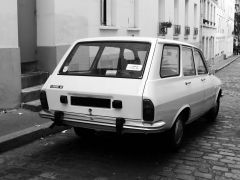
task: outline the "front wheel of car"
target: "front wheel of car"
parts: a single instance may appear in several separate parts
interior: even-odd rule
[[[85,138],[83,137],[89,138],[93,137],[95,133],[94,130],[87,129],[78,127],[74,127],[74,131],[77,136],[81,137]]]
[[[184,125],[185,127],[183,116],[179,115],[174,124],[169,133],[170,137],[171,148],[174,150],[176,150],[181,146],[183,138],[184,132]]]
[[[215,107],[210,108],[212,109],[207,113],[207,119],[211,122],[215,121],[218,115],[219,110],[220,106],[220,98],[218,98],[214,106]]]

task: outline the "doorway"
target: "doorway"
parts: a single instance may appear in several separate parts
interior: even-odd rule
[[[32,65],[36,66],[36,60],[37,34],[36,12],[36,0],[18,0],[18,31],[19,41],[20,55],[22,70],[23,71],[25,66],[32,66]]]

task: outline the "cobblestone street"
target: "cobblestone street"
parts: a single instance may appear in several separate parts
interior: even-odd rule
[[[204,118],[193,124],[188,126],[183,145],[179,152],[171,152],[167,147],[167,141],[162,134],[160,138],[157,136],[150,136],[126,135],[120,139],[103,134],[99,134],[95,139],[83,139],[76,137],[73,131],[69,130],[43,139],[43,138],[32,143],[0,155],[0,179],[4,180],[21,179],[41,180],[60,179],[87,179],[104,180],[117,179],[121,180],[128,179],[152,180],[165,179],[184,179],[188,180],[201,179],[240,179],[240,110],[239,106],[240,98],[240,58],[216,74],[224,82],[223,87],[224,97],[222,98],[220,111],[217,121],[213,123],[208,123]]]

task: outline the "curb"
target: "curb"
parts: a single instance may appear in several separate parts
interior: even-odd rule
[[[220,67],[216,69],[215,70],[216,73],[229,65],[240,57],[240,56],[237,56],[230,61]]]
[[[19,131],[13,133],[0,137],[0,153],[16,148],[22,146],[31,142],[38,139],[48,136],[52,134],[55,134],[64,130],[69,129],[69,127],[64,126],[56,127],[52,129],[49,128],[52,123],[53,122],[47,122],[49,123],[40,124],[42,125],[32,127]]]

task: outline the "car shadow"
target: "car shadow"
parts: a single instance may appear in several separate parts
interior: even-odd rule
[[[182,146],[178,151],[174,151],[170,148],[168,139],[166,133],[156,134],[126,134],[119,136],[113,133],[99,133],[92,137],[77,137],[74,133],[72,129],[65,134],[59,134],[59,139],[52,145],[41,148],[40,152],[37,153],[35,158],[42,158],[50,156],[57,158],[63,156],[71,159],[72,156],[80,156],[85,155],[88,157],[96,158],[109,157],[113,160],[130,161],[152,162],[157,160],[161,160],[161,162],[168,159],[172,155],[181,152],[182,149],[186,149],[188,145],[192,143],[194,144],[196,139],[201,138],[202,135],[205,135],[208,130],[215,123],[209,123],[203,118],[198,121],[186,127],[185,135]],[[46,140],[51,142],[51,137],[50,140]]]

